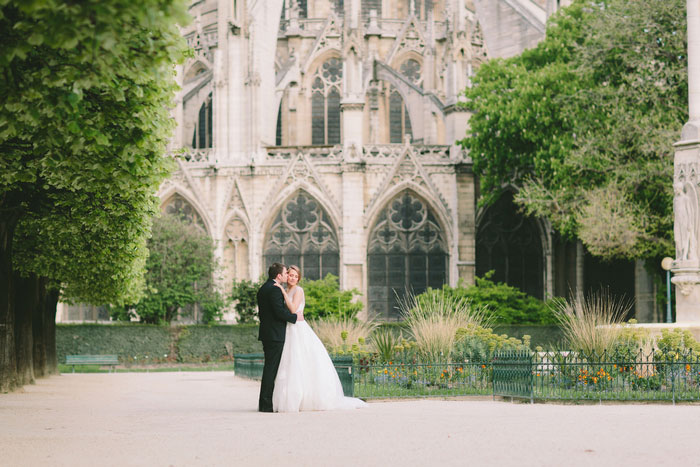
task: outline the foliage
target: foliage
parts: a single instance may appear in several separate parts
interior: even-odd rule
[[[381,360],[387,362],[392,360],[396,352],[403,351],[407,342],[403,337],[403,335],[400,331],[398,335],[389,328],[377,328],[371,335],[371,341],[373,349],[379,356]]]
[[[305,294],[305,302],[304,315],[305,319],[311,320],[335,316],[336,317],[349,319],[354,318],[363,307],[362,302],[353,302],[353,298],[362,294],[357,289],[345,290],[341,291],[339,285],[338,277],[328,273],[325,278],[317,280],[310,280],[304,279],[300,281],[300,285],[303,289]]]
[[[614,350],[618,353],[627,354],[635,354],[640,353],[644,355],[650,355],[657,347],[657,340],[648,329],[636,326],[637,320],[631,319],[627,323],[622,325],[619,333],[618,340]]]
[[[245,279],[233,283],[230,300],[235,303],[235,308],[237,315],[237,322],[241,324],[257,322],[257,292],[266,280],[262,278],[257,282],[253,282],[249,280]]]
[[[445,361],[449,359],[455,342],[457,329],[466,327],[471,324],[480,325],[486,322],[484,307],[472,305],[466,298],[458,298],[441,290],[430,290],[418,296],[411,294],[399,301],[399,305],[410,333],[416,344],[419,355],[423,360],[432,362]]]
[[[175,344],[177,351],[177,359],[181,362],[201,362],[231,360],[235,354],[257,353],[262,352],[262,346],[258,339],[258,324],[237,324],[235,325],[192,325],[180,327],[181,331]]]
[[[143,323],[169,323],[185,310],[196,303],[202,311],[202,321],[207,322],[213,321],[221,316],[225,302],[215,287],[213,280],[218,268],[215,256],[213,242],[201,228],[176,216],[165,214],[153,220],[153,236],[148,242],[149,255],[146,265],[147,270],[146,279],[147,288],[145,296],[129,310],[129,314],[134,313]]]
[[[147,324],[80,324],[72,325],[58,324],[56,334],[58,361],[64,363],[66,355],[96,354],[118,354],[121,363],[143,363],[184,362],[192,363],[199,362],[231,360],[234,354],[262,352],[262,346],[257,339],[258,325],[196,325],[167,327]]]
[[[596,3],[579,0],[550,18],[545,39],[534,48],[508,60],[493,60],[481,66],[466,93],[469,107],[476,112],[470,119],[471,134],[461,143],[469,150],[487,202],[497,199],[505,184],[517,187],[516,200],[528,214],[548,218],[565,237],[578,236],[592,254],[603,257],[652,258],[672,253],[672,201],[673,145],[687,116],[687,78],[686,25],[684,0],[606,0]]]
[[[605,352],[613,352],[619,344],[622,330],[620,325],[623,318],[632,306],[631,302],[616,298],[605,291],[601,291],[584,296],[572,296],[569,300],[560,302],[554,309],[554,313],[562,328],[566,340],[571,350],[580,351],[587,355],[601,355]]]
[[[143,287],[143,269],[147,253],[145,244],[155,206],[155,190],[173,165],[163,155],[173,127],[169,112],[176,87],[174,64],[183,59],[186,48],[177,25],[188,22],[185,3],[179,0],[147,0],[136,3],[125,0],[92,0],[68,4],[59,1],[23,2],[0,0],[0,28],[3,32],[3,46],[0,52],[0,95],[4,96],[0,111],[0,209],[5,222],[16,222],[14,266],[26,274],[31,273],[50,278],[54,285],[61,285],[63,299],[94,303],[120,303],[136,301]]]
[[[502,334],[500,335],[495,334],[492,329],[475,324],[471,324],[464,328],[459,328],[456,333],[456,343],[453,351],[455,361],[482,362],[488,362],[492,359],[494,352],[502,350],[509,351],[530,350],[530,335],[524,335],[522,340]]]
[[[374,322],[366,322],[344,317],[336,317],[338,316],[314,320],[309,322],[315,333],[323,343],[330,353],[340,354],[350,352],[357,352],[361,350],[366,350],[366,345],[372,333],[376,326]]]
[[[446,284],[442,288],[443,293],[458,299],[466,299],[473,306],[486,308],[486,315],[492,324],[550,324],[556,322],[549,306],[540,300],[528,295],[517,288],[503,283],[496,283],[490,280],[494,271],[490,271],[482,277],[475,277],[475,284],[465,287],[461,282],[455,289]]]
[[[692,334],[689,330],[677,329],[670,331],[666,329],[661,330],[662,337],[657,342],[658,349],[663,353],[669,354],[679,352],[686,353],[691,350],[696,356],[700,354],[700,343],[696,341]]]

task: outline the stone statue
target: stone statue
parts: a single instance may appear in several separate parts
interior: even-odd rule
[[[674,224],[674,232],[677,260],[698,260],[697,252],[698,218],[698,203],[700,202],[695,185],[687,181],[684,182],[678,181],[674,183],[674,199],[673,203],[675,223]]]

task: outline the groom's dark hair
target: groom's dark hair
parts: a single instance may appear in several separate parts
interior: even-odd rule
[[[275,279],[279,273],[280,275],[286,267],[284,264],[278,263],[274,263],[269,267],[268,272],[268,278],[271,279]]]

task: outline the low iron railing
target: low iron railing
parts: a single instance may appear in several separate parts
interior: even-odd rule
[[[491,368],[488,362],[481,363],[473,362],[446,362],[424,363],[409,361],[370,362],[360,359],[354,366],[354,376],[355,396],[363,398],[387,398],[447,396],[478,395],[486,395],[491,394]]]
[[[586,355],[579,352],[535,352],[527,351],[497,351],[489,361],[452,361],[423,363],[415,359],[383,361],[361,358],[353,360],[348,356],[334,356],[333,360],[341,380],[345,394],[365,399],[390,398],[440,397],[475,395],[489,395],[530,400],[565,400],[670,401],[700,401],[700,354],[691,352],[658,352],[644,353],[622,352],[598,355]],[[263,354],[235,355],[236,373],[240,376],[259,379],[262,372]]]

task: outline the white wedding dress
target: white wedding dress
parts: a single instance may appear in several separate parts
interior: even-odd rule
[[[361,400],[345,396],[336,370],[323,344],[306,321],[298,321],[294,323],[287,323],[285,341],[273,393],[273,408],[275,412],[289,412],[361,408],[367,404]],[[293,294],[302,293],[302,299],[297,313],[303,312],[305,301],[303,289],[298,286],[293,290]]]

